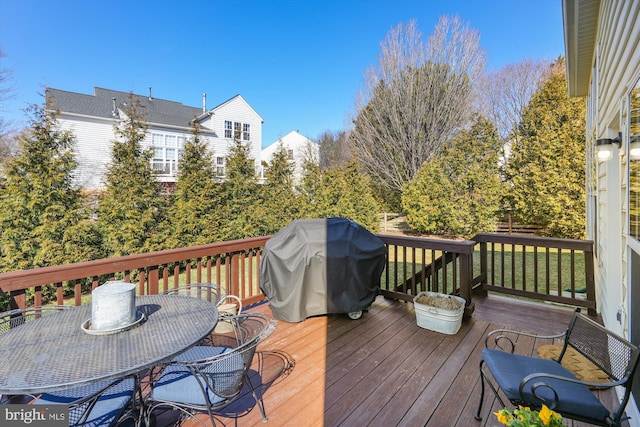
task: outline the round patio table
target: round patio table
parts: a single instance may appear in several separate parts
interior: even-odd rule
[[[214,304],[198,298],[175,295],[152,295],[136,297],[136,309],[145,314],[145,319],[133,328],[108,335],[96,335],[85,332],[81,327],[91,316],[91,304],[74,307],[37,319],[14,328],[0,335],[0,394],[34,394],[61,390],[127,376],[168,360],[196,344],[213,330],[218,320],[218,313]]]

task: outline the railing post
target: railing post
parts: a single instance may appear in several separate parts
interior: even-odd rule
[[[157,266],[149,268],[147,280],[148,282],[148,294],[155,295],[159,293],[159,271]]]
[[[482,241],[480,244],[480,274],[481,286],[480,288],[483,295],[487,296],[488,293],[484,287],[487,283],[488,267],[488,257],[487,242]]]
[[[595,288],[594,257],[593,242],[589,251],[584,250],[585,262],[585,272],[586,277],[585,279],[587,301],[593,301],[595,306],[596,299]],[[597,312],[596,308],[588,308],[588,314],[591,316],[596,316]]]
[[[241,273],[240,269],[240,265],[239,254],[235,253],[230,255],[230,259],[228,277],[228,281],[230,289],[229,293],[233,295],[239,296],[240,275]]]
[[[460,295],[466,302],[464,316],[466,317],[470,317],[475,308],[471,298],[471,286],[472,276],[471,272],[472,264],[472,253],[459,253],[460,267]]]

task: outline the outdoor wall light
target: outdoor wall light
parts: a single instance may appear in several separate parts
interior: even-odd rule
[[[630,137],[630,141],[629,156],[631,160],[640,160],[640,135]]]
[[[622,136],[620,132],[614,139],[609,138],[599,139],[596,142],[596,151],[598,159],[599,160],[603,161],[611,159],[613,156],[613,143],[617,143],[619,148],[621,146]]]

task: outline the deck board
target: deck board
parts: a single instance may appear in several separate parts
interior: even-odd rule
[[[259,346],[251,377],[262,393],[269,421],[266,425],[279,426],[415,426],[492,427],[500,425],[491,413],[500,409],[500,405],[489,390],[486,394],[482,422],[474,419],[480,395],[479,366],[485,335],[493,329],[506,328],[540,334],[562,333],[571,318],[572,310],[568,308],[491,296],[473,298],[476,308],[471,318],[464,321],[459,332],[453,336],[418,328],[411,304],[378,298],[361,319],[351,320],[345,315],[317,316],[298,323],[279,322],[277,330]],[[244,395],[224,417],[218,417],[219,425],[264,426],[260,412],[250,395]],[[540,343],[525,337],[518,341],[518,353],[533,354]],[[269,304],[259,304],[247,310],[271,314]],[[565,424],[582,427],[587,424],[565,420]],[[599,392],[613,399],[613,390]]]

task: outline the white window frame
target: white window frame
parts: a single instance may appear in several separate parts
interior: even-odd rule
[[[216,172],[216,176],[220,177],[224,177],[225,175],[225,158],[223,157],[218,156],[217,158],[216,156],[216,169],[215,167]]]
[[[153,156],[151,161],[153,170],[162,176],[176,176],[178,172],[178,161],[181,155],[186,139],[185,137],[173,134],[166,134],[155,132],[152,135],[152,142]]]
[[[243,126],[242,136],[242,140],[245,141],[250,141],[250,133],[251,133],[250,129],[251,125],[247,123],[243,123],[242,128]]]
[[[228,139],[231,139],[233,135],[232,130],[233,132],[233,125],[232,121],[228,120],[225,120],[224,123],[224,137]]]

